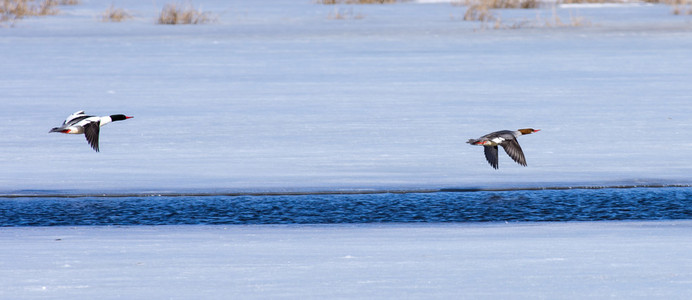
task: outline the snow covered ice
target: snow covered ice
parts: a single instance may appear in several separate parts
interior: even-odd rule
[[[635,222],[485,224],[347,225],[232,226],[82,227],[44,227],[6,228],[0,231],[1,252],[0,299],[91,299],[96,298],[153,299],[236,299],[311,299],[358,298],[381,299],[403,298],[420,299],[534,299],[538,298],[559,299],[607,298],[686,299],[692,293],[691,221]]]
[[[316,190],[596,184],[690,183],[692,143],[689,96],[692,91],[691,18],[672,15],[667,5],[588,8],[575,11],[592,22],[591,26],[522,28],[517,30],[479,30],[479,23],[460,21],[450,16],[463,15],[464,9],[447,3],[343,6],[320,5],[307,1],[195,1],[194,6],[215,14],[216,22],[204,25],[168,26],[153,24],[162,3],[119,1],[115,5],[133,12],[135,19],[119,23],[101,23],[97,18],[110,4],[86,1],[78,6],[63,6],[59,16],[22,19],[11,28],[0,29],[2,109],[0,113],[0,129],[4,135],[0,145],[0,190],[114,191],[225,190]],[[539,127],[540,133],[520,139],[529,167],[519,167],[506,157],[500,159],[500,171],[488,167],[481,149],[463,142],[494,130]],[[77,109],[98,115],[121,113],[136,116],[127,123],[107,128],[101,136],[101,153],[92,153],[83,137],[46,133]],[[547,14],[549,9],[533,10],[501,10],[504,19]],[[336,9],[352,9],[365,17],[355,20],[333,20],[328,15]],[[565,19],[576,9],[558,9]]]
[[[24,19],[0,29],[0,193],[85,193],[365,190],[597,185],[692,184],[692,104],[692,18],[672,14],[669,6],[648,4],[560,6],[554,12],[564,21],[575,15],[590,21],[588,26],[533,26],[553,18],[552,9],[498,11],[507,24],[537,19],[533,25],[518,29],[484,30],[478,22],[461,22],[465,8],[442,1],[405,2],[392,5],[320,5],[310,1],[193,1],[194,6],[214,14],[214,23],[190,26],[166,26],[153,23],[164,2],[126,0],[111,2],[85,0],[74,6],[63,6],[58,16]],[[0,298],[92,299],[97,298],[460,298],[682,298],[691,294],[690,221],[576,223],[229,226],[40,227],[3,228],[0,232]],[[501,155],[498,171],[488,166],[481,149],[464,142],[493,131],[530,127],[542,130],[520,139],[529,167],[522,167]],[[66,117],[79,109],[95,115],[126,114],[136,118],[102,130],[99,153],[94,152],[82,136],[47,134]],[[100,15],[112,4],[130,11],[135,18],[121,23],[99,22]],[[359,18],[334,19],[338,12],[351,13]]]

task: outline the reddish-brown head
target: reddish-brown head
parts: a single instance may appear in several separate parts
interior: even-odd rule
[[[525,129],[519,129],[518,131],[522,133],[522,135],[530,134],[536,132],[540,131],[540,129],[527,128]]]

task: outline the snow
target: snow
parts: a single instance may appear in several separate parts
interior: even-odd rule
[[[62,7],[59,16],[23,19],[8,28],[0,28],[0,86],[3,108],[0,112],[0,192],[33,191],[83,192],[166,191],[243,191],[442,188],[616,184],[692,183],[690,102],[692,70],[692,23],[689,16],[674,16],[666,5],[609,7],[580,10],[555,8],[564,21],[573,13],[590,20],[590,27],[530,27],[513,30],[482,30],[479,23],[459,21],[466,8],[445,3],[380,5],[319,5],[309,1],[196,1],[192,4],[215,15],[216,22],[204,25],[168,26],[153,24],[163,2],[120,1],[112,3],[131,12],[136,18],[120,23],[105,23],[98,20],[111,2],[85,1],[76,6]],[[481,149],[463,143],[495,130],[535,127],[543,131],[520,139],[529,167],[520,167],[501,152],[499,171],[488,166]],[[100,115],[123,113],[136,118],[102,127],[99,154],[90,149],[83,137],[46,133],[77,109]],[[505,21],[551,16],[552,9],[499,11]],[[331,12],[348,8],[363,19],[330,20]]]
[[[692,23],[689,16],[674,16],[666,5],[572,6],[527,10],[497,10],[506,24],[531,20],[534,26],[503,30],[482,29],[480,23],[460,21],[466,8],[445,3],[401,3],[394,5],[319,5],[311,1],[194,1],[194,5],[215,15],[216,23],[191,26],[162,26],[153,23],[164,2],[121,0],[111,2],[83,0],[76,6],[62,7],[59,16],[22,19],[11,27],[0,27],[0,193],[109,193],[187,191],[281,191],[452,188],[634,184],[692,184],[691,139]],[[680,299],[692,293],[691,221],[542,223],[234,226],[36,227],[2,228],[0,236],[0,299],[262,298],[493,298],[647,298]],[[538,127],[541,132],[519,138],[529,165],[523,168],[501,154],[499,171],[487,166],[481,149],[464,143],[494,130]],[[100,115],[123,113],[136,118],[107,125],[101,129],[100,153],[94,153],[83,137],[47,133],[78,109]],[[100,14],[111,5],[130,11],[136,18],[120,23],[100,23]],[[590,21],[587,27],[535,26],[557,16],[565,22],[575,15]],[[343,20],[329,18],[341,10],[363,17]]]
[[[442,224],[240,226],[39,227],[7,228],[0,230],[0,276],[0,299],[152,299],[225,299],[232,298],[255,299],[395,298],[424,299],[495,299],[499,298],[528,299],[544,298],[553,299],[615,298],[620,299],[686,299],[692,291],[692,239],[692,221],[669,221],[665,222],[633,222]]]
[[[568,3],[558,4],[562,8],[621,8],[631,6],[651,6],[654,4],[643,2],[624,2],[622,3]]]

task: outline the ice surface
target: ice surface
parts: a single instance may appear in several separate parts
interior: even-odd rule
[[[692,222],[688,221],[665,222],[476,224],[455,224],[300,226],[257,226],[58,227],[6,228],[0,231],[0,298],[7,299],[275,299],[355,299],[499,299],[585,299],[687,299],[692,292]]]
[[[307,1],[194,1],[195,6],[215,14],[217,23],[193,26],[167,26],[153,24],[163,2],[117,1],[112,4],[131,11],[135,19],[120,23],[102,23],[97,18],[112,2],[85,1],[77,6],[63,7],[59,16],[23,19],[10,28],[0,28],[0,86],[2,106],[0,113],[0,191],[39,190],[75,191],[264,190],[427,188],[632,183],[691,183],[692,127],[690,97],[692,93],[692,24],[689,17],[672,15],[665,5],[555,9],[566,20],[575,13],[590,20],[592,26],[528,28],[516,30],[479,30],[479,23],[458,21],[465,9],[445,3],[348,6],[320,5]],[[481,148],[463,142],[495,130],[535,127],[543,131],[520,139],[529,167],[518,166],[502,153],[499,170],[494,170],[485,163]],[[136,118],[101,128],[101,153],[94,153],[81,136],[46,133],[77,109],[100,115],[125,113]],[[501,11],[504,20],[551,17],[551,9]],[[333,20],[328,16],[342,8],[364,16],[356,20]]]

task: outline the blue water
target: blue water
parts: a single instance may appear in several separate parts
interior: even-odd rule
[[[639,188],[621,189],[453,192],[386,194],[258,196],[205,196],[87,197],[74,198],[52,197],[0,198],[0,226],[68,226],[91,225],[167,225],[190,224],[320,224],[343,223],[424,222],[481,222],[645,220],[692,219],[692,188],[687,187],[671,188]]]

